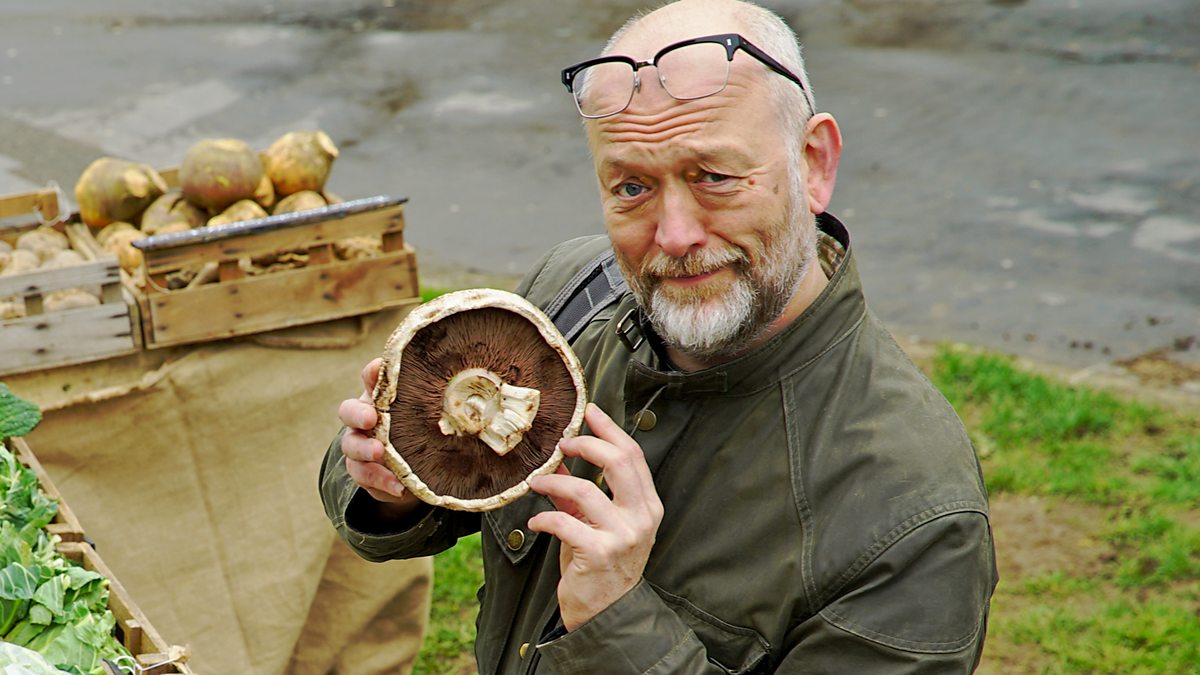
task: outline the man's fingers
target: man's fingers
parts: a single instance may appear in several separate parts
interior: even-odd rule
[[[374,391],[379,375],[382,362],[382,358],[375,358],[364,367],[361,372],[361,377],[365,391],[368,396]]]
[[[398,501],[405,493],[405,489],[396,476],[379,463],[357,461],[347,456],[346,463],[347,473],[356,483],[368,491],[372,497],[379,501]]]
[[[550,498],[558,510],[602,527],[611,528],[620,526],[621,522],[612,503],[593,482],[567,475],[556,474],[532,478],[529,483],[533,490]]]
[[[566,455],[580,457],[601,469],[613,496],[613,501],[620,507],[633,506],[644,511],[657,526],[662,514],[661,502],[653,485],[653,480],[640,446],[601,409],[590,402],[585,410],[585,420],[594,436],[582,436],[561,440],[560,447]]]
[[[537,532],[544,532],[557,538],[563,542],[563,548],[580,549],[594,548],[587,545],[602,535],[596,530],[582,521],[566,513],[559,511],[544,511],[533,516],[527,524],[530,530]]]
[[[341,441],[341,450],[346,457],[352,460],[362,462],[378,462],[382,459],[384,451],[383,445],[379,440],[356,431],[348,429],[343,435]]]
[[[585,420],[593,436],[600,438],[620,447],[636,446],[636,442],[599,407],[593,403],[588,403],[585,410]]]
[[[339,405],[338,416],[342,424],[350,428],[367,432],[373,430],[378,422],[378,414],[373,406],[359,399],[346,399]]]
[[[558,510],[568,513],[576,517],[580,516],[579,506],[569,499],[547,495]],[[560,476],[571,476],[570,470],[566,467],[564,463],[560,463],[556,468],[553,475]],[[531,481],[531,488],[534,483]],[[533,480],[537,480],[536,476]]]

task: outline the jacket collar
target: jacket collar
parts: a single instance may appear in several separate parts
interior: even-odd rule
[[[728,362],[700,371],[688,373],[672,369],[664,358],[660,340],[645,320],[640,321],[640,327],[647,337],[647,344],[639,348],[630,362],[626,385],[627,395],[647,394],[664,388],[663,394],[672,398],[720,394],[746,395],[771,386],[808,365],[832,345],[848,336],[865,316],[866,306],[846,227],[830,214],[819,214],[816,219],[819,229],[840,245],[844,252],[825,289],[801,315],[761,347]],[[623,316],[637,305],[631,295],[626,294],[619,303],[617,316]]]

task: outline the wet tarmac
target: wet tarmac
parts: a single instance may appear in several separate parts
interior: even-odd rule
[[[1186,368],[1200,366],[1200,31],[1200,3],[1188,0],[798,0],[767,3],[786,17],[802,36],[819,107],[840,119],[846,146],[832,211],[850,227],[871,306],[901,335],[928,340],[960,340],[1078,369],[1159,354]],[[202,137],[235,136],[262,148],[287,130],[323,127],[342,149],[329,188],[347,198],[389,193],[409,196],[407,237],[418,249],[424,279],[446,284],[492,280],[509,284],[554,241],[602,230],[594,177],[573,105],[558,81],[558,68],[596,53],[605,37],[642,3],[598,0],[374,0],[280,0],[273,3],[124,0],[6,0],[0,8],[0,194],[56,182],[69,188],[90,160],[108,153],[163,166],[177,165],[189,144]],[[1177,382],[1200,389],[1197,372]]]

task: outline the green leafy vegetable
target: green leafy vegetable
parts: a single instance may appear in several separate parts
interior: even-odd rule
[[[41,491],[35,474],[4,447],[0,446],[0,546],[0,640],[38,651],[58,670],[81,675],[103,675],[102,658],[114,659],[129,654],[114,636],[116,620],[108,609],[108,585],[103,575],[72,564],[56,552],[57,536],[51,536],[44,528],[57,514],[57,503]]]
[[[42,655],[23,647],[9,643],[0,643],[0,673],[11,673],[23,675],[61,675],[61,671],[53,667]]]
[[[36,474],[21,464],[14,455],[3,448],[0,448],[0,494],[0,521],[11,523],[19,529],[40,529],[52,522],[57,512],[57,502],[41,492]]]
[[[31,431],[41,420],[41,412],[38,406],[13,394],[5,384],[0,383],[0,439],[11,437],[23,436]]]

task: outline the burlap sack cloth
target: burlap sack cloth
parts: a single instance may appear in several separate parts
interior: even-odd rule
[[[27,439],[109,566],[166,641],[190,646],[192,669],[206,675],[298,673],[311,674],[409,673],[428,616],[431,569],[429,559],[373,564],[361,560],[340,542],[323,512],[317,488],[318,469],[325,449],[338,428],[336,408],[342,399],[361,393],[360,368],[378,354],[404,313],[401,309],[366,317],[196,346],[149,351],[122,359],[3,378],[13,390],[47,408],[43,422]]]

